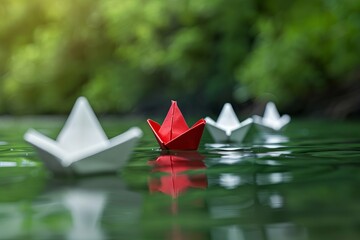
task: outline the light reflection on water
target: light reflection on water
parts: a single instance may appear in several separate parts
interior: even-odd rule
[[[0,239],[178,239],[214,239],[274,240],[293,239],[297,240],[318,239],[346,239],[357,239],[360,233],[356,227],[360,197],[357,190],[360,179],[359,161],[360,157],[360,134],[351,128],[352,136],[351,140],[329,140],[327,131],[320,137],[316,131],[305,131],[317,137],[314,141],[308,136],[304,139],[303,131],[297,132],[295,127],[289,134],[269,133],[255,136],[252,140],[239,144],[214,144],[205,136],[202,146],[198,152],[162,152],[157,149],[151,135],[143,140],[133,154],[127,165],[119,174],[66,178],[53,178],[42,166],[32,149],[22,142],[10,141],[0,145]],[[332,225],[330,233],[322,231]],[[349,135],[345,130],[339,131]]]

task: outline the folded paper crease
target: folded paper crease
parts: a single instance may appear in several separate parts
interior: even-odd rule
[[[272,102],[268,102],[265,108],[264,115],[265,116],[261,117],[256,115],[253,116],[254,122],[258,127],[263,128],[270,130],[279,131],[289,123],[291,119],[289,115],[285,114],[281,116],[280,115],[274,103]]]
[[[249,118],[241,122],[238,119],[233,108],[230,103],[226,103],[223,107],[216,122],[209,117],[205,117],[207,128],[210,134],[216,142],[242,142],[247,134],[251,126],[254,125],[260,130],[271,131],[279,131],[286,125],[290,122],[290,116],[285,114],[281,117],[274,103],[269,101],[266,106],[263,117],[255,115],[251,118]]]
[[[206,117],[205,119],[207,123],[207,128],[209,132],[213,138],[216,142],[242,142],[245,136],[254,121],[250,117],[242,122],[239,121],[233,108],[230,103],[225,103],[222,109],[216,122],[212,119],[210,117]]]
[[[33,129],[29,129],[24,135],[24,139],[34,147],[46,166],[55,173],[69,173],[73,172],[83,174],[112,171],[115,171],[125,163],[136,143],[142,135],[142,131],[136,127],[131,128],[122,134],[109,140],[107,137],[86,98],[84,97],[79,97],[74,106],[63,128],[59,134],[56,140],[50,138]]]
[[[153,120],[149,119],[147,121],[154,134],[155,137],[159,144],[161,149],[178,150],[195,150],[198,148],[206,122],[203,118],[196,122],[193,126],[189,128],[180,110],[177,105],[177,101],[172,101],[171,106],[162,124],[161,125]]]

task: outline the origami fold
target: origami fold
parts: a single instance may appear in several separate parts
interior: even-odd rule
[[[195,154],[177,153],[179,154],[165,155],[160,156],[154,161],[149,161],[149,164],[154,166],[153,172],[164,172],[168,174],[163,176],[159,178],[151,178],[149,182],[149,186],[150,192],[161,192],[171,196],[176,199],[180,194],[184,192],[189,188],[200,188],[204,189],[207,188],[207,179],[205,173],[193,174],[191,175],[184,172],[191,170],[207,169],[202,159],[205,158],[199,154],[193,153]]]
[[[103,130],[86,98],[80,97],[76,102],[67,120],[56,141],[51,139],[35,130],[30,129],[24,134],[24,139],[34,147],[47,168],[56,174],[67,174],[71,173],[84,174],[90,174],[94,173],[115,171],[124,165],[132,150],[138,140],[142,135],[142,131],[136,127],[131,128],[122,134],[109,140]]]
[[[177,101],[172,101],[172,104],[162,125],[150,119],[147,120],[147,121],[155,136],[159,144],[161,149],[176,150],[195,150],[198,148],[203,131],[204,127],[206,123],[204,119],[201,119],[194,124],[191,128],[189,128],[180,110],[177,105]]]
[[[284,115],[280,117],[280,115],[274,103],[272,102],[268,102],[265,109],[264,116],[262,117],[255,115],[253,117],[254,122],[258,127],[263,128],[267,130],[273,130],[277,131],[282,129],[285,125],[289,123],[291,119],[289,115]]]
[[[205,118],[207,124],[207,128],[213,138],[217,142],[241,142],[250,128],[253,122],[253,121],[250,117],[242,122],[239,121],[235,113],[233,108],[230,103],[226,103],[223,107],[219,116],[216,122],[209,117]]]

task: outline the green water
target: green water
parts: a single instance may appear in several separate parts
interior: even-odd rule
[[[45,169],[31,147],[21,139],[27,127],[33,127],[52,137],[57,135],[63,123],[63,119],[38,119],[28,120],[0,119],[0,239],[188,239],[214,239],[276,240],[291,239],[301,240],[320,239],[360,239],[360,122],[339,122],[295,120],[280,134],[261,134],[255,131],[242,145],[214,145],[206,129],[198,153],[173,153],[172,158],[176,160],[171,169],[166,165],[170,157],[159,151],[155,139],[143,120],[107,120],[102,122],[109,137],[114,136],[131,126],[138,125],[144,130],[144,136],[124,168],[116,174],[83,177],[55,178]]]

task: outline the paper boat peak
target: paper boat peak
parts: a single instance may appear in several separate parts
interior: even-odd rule
[[[112,171],[115,171],[124,164],[136,143],[142,135],[142,131],[136,127],[130,128],[128,131],[109,140],[106,135],[90,105],[85,97],[79,97],[76,102],[63,128],[57,137],[56,141],[48,137],[33,129],[30,129],[25,133],[24,138],[27,142],[34,146],[46,166],[55,173],[69,173],[73,172],[83,174]]]
[[[272,102],[268,102],[265,108],[264,115],[263,117],[257,116],[258,115],[253,116],[254,121],[256,125],[263,128],[267,128],[268,129],[277,131],[282,129],[283,127],[289,123],[291,119],[289,115],[285,114],[281,116],[280,115],[277,109],[275,104]]]
[[[216,122],[212,119],[210,117],[206,117],[205,119],[207,123],[207,128],[213,138],[216,142],[241,142],[244,138],[250,127],[253,121],[250,117],[242,122],[239,121],[233,108],[230,103],[225,103],[222,109]]]
[[[172,101],[171,106],[162,124],[162,125],[150,119],[147,120],[147,121],[155,136],[159,144],[161,149],[178,150],[195,150],[198,148],[202,135],[205,124],[206,123],[204,119],[201,119],[195,123],[192,127],[189,128],[180,110],[177,105],[177,101]]]

